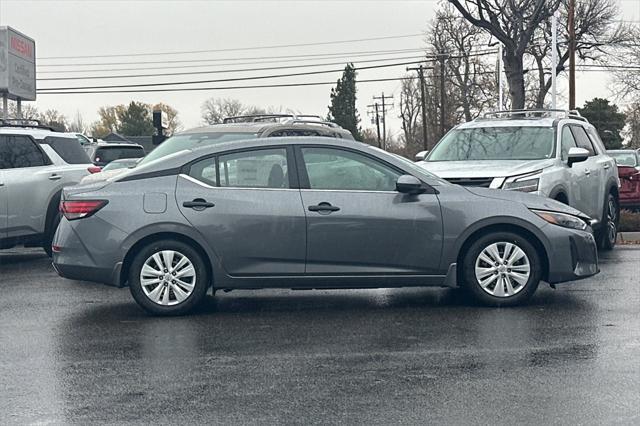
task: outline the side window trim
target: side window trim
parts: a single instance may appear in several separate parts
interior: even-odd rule
[[[586,138],[585,140],[589,143],[589,145],[591,148],[591,153],[590,157],[599,155],[598,154],[598,152],[585,129],[578,125],[574,124],[569,124],[569,127],[578,147],[580,147],[579,138],[578,134],[580,129],[581,130]]]
[[[302,151],[303,148],[312,148],[333,149],[361,155],[377,162],[401,175],[408,174],[407,172],[394,165],[387,162],[367,153],[357,150],[343,147],[313,144],[295,145],[295,155],[298,172],[300,179],[300,189],[311,190],[310,183]],[[345,189],[343,190],[329,190],[327,191],[361,192],[381,192],[388,193],[397,191],[367,190],[353,190]],[[324,191],[322,190],[315,189],[319,191]]]

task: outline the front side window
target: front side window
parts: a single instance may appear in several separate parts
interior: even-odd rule
[[[589,151],[591,157],[595,155],[595,150],[591,142],[584,129],[580,126],[570,126],[578,147],[583,148]]]
[[[455,129],[448,133],[445,137],[434,149],[428,157],[426,161],[511,160],[533,160],[551,158],[554,152],[554,129],[550,127],[525,127],[510,126],[506,127],[489,127],[462,129]]]
[[[1,149],[4,159],[4,168],[16,168],[37,167],[46,165],[48,162],[43,153],[31,139],[25,136],[8,136],[5,140],[5,147]]]
[[[401,173],[382,163],[367,156],[355,152],[332,148],[306,147],[301,148],[309,183],[310,189],[337,190],[396,191],[396,182]]]
[[[282,188],[289,188],[289,179],[286,148],[273,148],[233,153],[219,156],[218,160],[219,174],[219,186],[226,187],[271,188],[275,189]]]
[[[42,142],[48,145],[68,164],[87,164],[91,162],[87,154],[80,144],[79,144],[77,139],[47,136]]]
[[[577,146],[575,139],[573,135],[568,126],[564,126],[562,130],[561,139],[561,159],[566,162],[568,158],[568,153],[570,149]]]

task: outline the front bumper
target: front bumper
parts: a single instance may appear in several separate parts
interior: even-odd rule
[[[552,284],[583,279],[599,273],[597,246],[592,232],[588,231],[580,231],[563,228],[556,226],[550,225],[545,228],[549,237],[549,244],[548,261],[549,265],[547,281]]]

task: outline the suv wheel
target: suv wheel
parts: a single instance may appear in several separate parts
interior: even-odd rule
[[[596,234],[596,240],[599,248],[603,250],[611,250],[615,246],[617,238],[617,232],[619,220],[619,208],[617,200],[613,194],[609,193],[604,207],[603,218],[603,222]]]
[[[538,287],[541,277],[541,264],[538,252],[526,239],[517,234],[505,232],[496,232],[484,236],[475,241],[469,248],[463,259],[463,274],[466,287],[476,300],[486,305],[495,306],[511,306],[521,304],[530,298]]]
[[[179,241],[161,240],[145,246],[136,256],[131,265],[129,273],[129,285],[132,296],[143,309],[150,313],[158,315],[181,315],[190,311],[203,301],[209,284],[209,280],[206,265],[202,257],[198,252],[188,245]]]

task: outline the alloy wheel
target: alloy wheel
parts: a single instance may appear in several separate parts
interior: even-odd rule
[[[607,220],[606,227],[607,231],[607,236],[609,239],[609,241],[614,243],[616,241],[617,233],[617,224],[616,226],[617,218],[617,208],[616,203],[613,197],[609,197],[607,211]]]
[[[475,277],[480,287],[487,293],[493,296],[504,298],[513,296],[523,290],[529,280],[531,273],[531,267],[529,259],[526,254],[520,247],[513,243],[507,242],[494,242],[483,249],[475,260]]]
[[[196,284],[196,271],[192,262],[183,254],[177,251],[171,250],[164,250],[155,253],[144,262],[140,275],[140,281],[141,287],[145,295],[153,302],[159,305],[170,306],[178,304],[186,300],[192,293]]]

